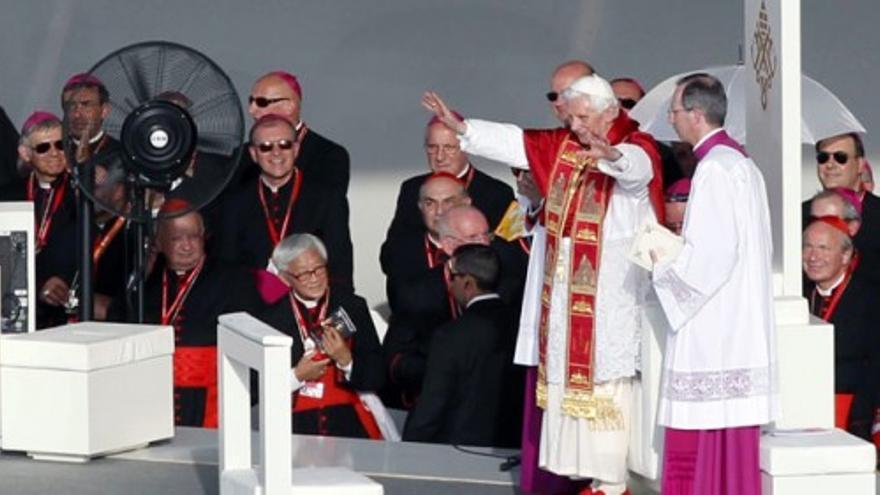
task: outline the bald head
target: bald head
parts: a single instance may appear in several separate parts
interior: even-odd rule
[[[562,100],[558,96],[576,80],[585,76],[593,75],[595,71],[589,63],[579,60],[570,60],[558,66],[551,75],[550,84],[550,93],[557,95],[557,98],[551,102],[551,106],[554,113],[561,122],[565,122],[566,114]]]
[[[273,72],[260,77],[254,84],[251,91],[248,110],[251,116],[256,120],[268,114],[280,115],[295,125],[300,122],[301,98],[288,81],[278,73]]]
[[[460,246],[464,244],[476,244],[489,245],[489,224],[484,214],[478,208],[468,205],[462,205],[450,209],[440,216],[437,223],[437,228],[440,239],[441,246],[446,253],[450,255]]]

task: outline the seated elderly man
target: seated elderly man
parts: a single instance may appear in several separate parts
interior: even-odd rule
[[[808,281],[804,289],[812,314],[835,325],[835,425],[867,440],[871,438],[871,427],[877,406],[878,378],[876,374],[880,337],[875,327],[880,315],[877,302],[880,298],[880,288],[875,281],[865,274],[855,254],[849,225],[837,216],[822,216],[813,220],[804,232],[803,245],[803,268]]]
[[[296,364],[290,376],[293,393],[292,420],[294,433],[381,439],[382,435],[372,413],[363,404],[357,392],[374,392],[383,386],[385,375],[380,344],[365,300],[346,289],[330,283],[328,252],[319,238],[309,234],[294,234],[284,239],[273,251],[272,262],[284,283],[290,287],[290,294],[259,315],[263,321],[293,338],[292,361]],[[350,335],[341,334],[326,320],[341,308],[347,313],[356,331]]]
[[[75,243],[76,207],[76,195],[69,178],[67,160],[63,149],[61,120],[49,112],[37,111],[30,115],[23,125],[18,150],[19,168],[28,174],[24,182],[11,182],[0,193],[2,201],[29,201],[34,203],[37,301],[37,329],[67,323],[65,307],[70,301],[70,288],[76,272],[76,260],[72,247]]]
[[[156,265],[145,284],[144,322],[173,326],[175,338],[174,366],[175,404],[175,425],[216,428],[218,424],[217,407],[217,319],[220,314],[239,311],[259,312],[262,306],[251,275],[246,269],[218,262],[207,255],[205,249],[205,228],[201,214],[195,210],[180,216],[164,218],[158,222],[156,242],[160,255]],[[118,298],[111,309],[111,318],[122,321],[133,321],[135,315],[127,314],[125,300]],[[165,201],[162,213],[172,214],[190,209],[190,204],[178,199]]]
[[[496,252],[490,247],[478,244],[465,244],[456,249],[450,262],[451,290],[456,302],[464,309],[461,317],[446,323],[436,330],[431,343],[422,396],[407,419],[403,439],[410,441],[492,446],[504,444],[499,413],[509,414],[514,412],[500,407],[504,402],[504,383],[508,376],[505,372],[512,358],[509,337],[515,330],[514,314],[501,299],[497,292],[501,271],[500,261]]]

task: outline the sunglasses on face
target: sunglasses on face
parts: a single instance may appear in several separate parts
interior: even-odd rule
[[[546,97],[549,102],[553,103],[557,101],[559,97],[559,93],[555,91],[550,91],[545,94]]]
[[[272,104],[282,101],[289,100],[292,98],[283,97],[273,98],[259,97],[249,96],[248,100],[249,104],[253,104],[260,108],[265,108]]]
[[[268,141],[260,143],[256,146],[261,153],[271,153],[276,146],[281,150],[288,150],[292,149],[294,142],[286,139],[282,139],[274,142]]]
[[[48,141],[40,143],[31,148],[38,154],[44,154],[50,151],[50,149],[54,146],[55,150],[62,151],[64,150],[63,140],[57,140],[53,142]]]
[[[848,153],[842,151],[838,151],[831,153],[822,151],[817,153],[816,157],[818,164],[823,164],[827,163],[832,157],[836,163],[840,165],[845,165],[848,161],[849,157]]]
[[[637,102],[636,100],[629,98],[618,98],[618,103],[619,101],[620,106],[628,110],[632,109],[636,104]]]

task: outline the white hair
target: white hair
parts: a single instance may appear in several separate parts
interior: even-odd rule
[[[579,98],[585,98],[589,101],[591,109],[601,112],[610,107],[618,105],[618,101],[610,84],[606,80],[599,76],[595,75],[584,76],[577,79],[568,87],[562,91],[561,96],[564,100],[569,101]]]
[[[321,240],[313,234],[301,233],[299,234],[293,234],[283,239],[274,249],[271,256],[272,263],[277,270],[286,270],[289,264],[304,253],[310,250],[315,250],[320,256],[325,263],[328,259],[326,248]]]

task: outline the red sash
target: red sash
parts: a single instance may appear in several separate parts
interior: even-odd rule
[[[297,413],[334,406],[349,405],[354,409],[360,422],[371,439],[383,439],[382,435],[372,414],[363,404],[356,392],[340,384],[344,379],[344,373],[333,365],[333,369],[326,371],[317,382],[323,387],[323,393],[321,398],[310,397],[295,392],[292,399],[293,403],[293,413]],[[308,337],[308,324],[297,303],[295,298],[291,293],[290,300],[301,339],[303,345]],[[318,308],[318,322],[325,320],[329,302],[329,288]],[[313,359],[322,359],[327,357],[318,349]],[[352,342],[350,338],[346,343],[351,348]],[[329,434],[324,431],[319,434]]]
[[[173,357],[174,369],[174,387],[206,388],[205,408],[201,427],[206,428],[217,428],[218,424],[217,406],[218,402],[217,375],[217,351],[216,346],[189,346],[185,347],[176,347]]]
[[[434,269],[445,255],[441,247],[434,245],[431,241],[428,234],[425,234],[424,241],[424,246],[427,263],[429,269]],[[460,315],[460,309],[451,292],[451,277],[448,271],[448,267],[444,264],[443,272],[448,304],[450,309],[450,315],[454,320]]]
[[[301,187],[302,177],[298,169],[294,166],[293,173],[293,186],[286,210],[285,216],[280,230],[276,229],[271,213],[269,212],[262,181],[257,180],[258,196],[262,206],[265,219],[270,240],[273,247],[277,246],[280,241],[286,237],[289,225],[298,195]]]
[[[37,225],[36,240],[36,251],[38,252],[46,245],[54,216],[62,203],[65,196],[68,181],[66,176],[62,175],[60,184],[56,187],[51,188],[43,209],[43,213]],[[29,178],[27,188],[27,199],[31,202],[35,201],[37,188],[35,174],[32,173]]]

